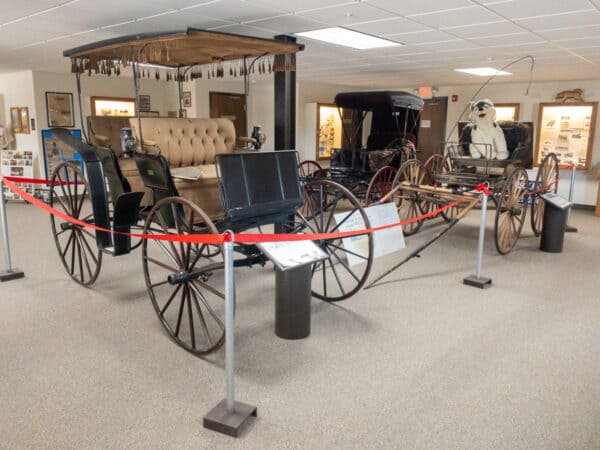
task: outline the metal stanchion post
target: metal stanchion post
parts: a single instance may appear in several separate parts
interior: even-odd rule
[[[572,166],[570,181],[569,196],[569,202],[573,205],[574,193],[574,183],[575,181],[576,167],[574,163]],[[565,230],[567,232],[576,232],[579,230],[575,227],[570,225],[571,212],[572,206],[568,211],[567,220],[567,224]]]
[[[234,318],[235,298],[233,264],[233,244],[234,236],[232,232],[227,232],[231,238],[223,244],[224,248],[225,298],[225,314],[226,388],[226,398],[217,405],[203,418],[203,427],[232,436],[237,437],[243,425],[249,417],[257,415],[257,408],[251,405],[235,401],[234,374]]]
[[[16,268],[12,268],[7,221],[4,191],[4,183],[2,179],[0,179],[0,218],[3,234],[6,265],[6,271],[0,272],[0,282],[8,281],[13,279],[24,278],[24,272]]]
[[[491,278],[481,277],[481,270],[485,228],[485,224],[487,207],[488,193],[484,192],[482,194],[481,216],[479,234],[477,259],[476,274],[463,279],[464,284],[484,289],[491,287],[492,283]]]

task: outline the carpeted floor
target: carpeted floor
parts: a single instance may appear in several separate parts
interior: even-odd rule
[[[8,203],[8,216],[14,265],[26,271],[25,279],[0,284],[1,343],[0,348],[0,447],[10,449],[40,448],[165,449],[199,448],[306,449],[424,448],[588,449],[600,447],[600,220],[589,212],[575,211],[571,221],[580,231],[566,236],[562,254],[542,253],[527,224],[515,250],[505,257],[496,253],[489,213],[482,274],[493,278],[494,287],[484,291],[462,285],[462,278],[474,272],[478,213],[473,213],[431,248],[375,286],[338,305],[313,300],[312,333],[308,339],[287,342],[273,335],[274,275],[271,267],[236,270],[237,305],[236,383],[237,399],[258,406],[258,416],[238,440],[202,428],[202,417],[225,396],[224,349],[204,359],[195,358],[172,343],[163,330],[148,299],[143,278],[139,251],[117,258],[106,257],[97,283],[88,290],[71,281],[60,263],[51,235],[48,216],[29,205]],[[372,279],[404,256],[397,253],[375,261]],[[407,243],[411,249],[437,231],[433,222]]]

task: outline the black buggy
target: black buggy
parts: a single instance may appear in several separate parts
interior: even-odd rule
[[[398,169],[402,163],[415,157],[420,115],[424,102],[420,97],[400,91],[341,92],[334,97],[342,121],[343,148],[334,148],[331,153],[329,170],[323,170],[315,161],[304,161],[299,167],[300,176],[328,176],[332,180],[345,186],[367,205],[375,203],[388,192]]]

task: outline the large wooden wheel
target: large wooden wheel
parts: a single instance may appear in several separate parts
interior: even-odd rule
[[[315,242],[327,255],[327,259],[312,265],[312,295],[326,301],[341,301],[353,295],[366,283],[373,261],[373,241],[372,232],[362,236],[349,238],[344,243],[341,238],[320,240]],[[304,190],[305,200],[304,206],[297,211],[294,223],[288,226],[289,232],[320,233],[330,233],[343,230],[345,225],[352,223],[359,229],[371,228],[365,212],[358,201],[347,188],[330,180],[310,180]]]
[[[510,252],[516,243],[520,235],[524,222],[527,209],[526,200],[528,192],[528,181],[527,172],[522,168],[517,168],[510,173],[503,184],[502,191],[496,198],[497,203],[494,234],[496,247],[499,253],[504,254]]]
[[[154,308],[163,326],[174,341],[183,348],[196,355],[207,354],[219,348],[225,340],[223,319],[224,315],[224,294],[210,283],[214,271],[223,268],[221,246],[212,246],[210,251],[219,250],[210,259],[206,257],[207,251],[204,245],[146,239],[142,245],[143,267],[147,289]],[[169,197],[157,202],[148,215],[144,228],[144,234],[188,235],[198,233],[217,233],[217,229],[207,215],[195,204],[181,197]]]
[[[376,203],[391,191],[393,181],[397,172],[396,168],[389,166],[384,166],[376,172],[368,186],[365,197],[365,201],[366,207]],[[391,197],[390,199],[387,201],[391,201]]]
[[[318,173],[322,172],[323,170],[320,164],[313,160],[305,160],[298,164],[298,175],[301,177],[309,177],[314,176]]]
[[[554,153],[549,153],[543,160],[538,170],[534,188],[535,192],[532,196],[531,201],[531,212],[530,217],[532,230],[537,237],[542,231],[543,218],[545,206],[545,201],[540,196],[546,193],[551,192],[557,193],[558,188],[559,166],[558,159]]]
[[[77,282],[86,286],[92,285],[97,278],[101,268],[102,253],[98,248],[96,243],[95,232],[81,225],[75,224],[51,214],[51,227],[57,249],[63,265],[71,277]],[[55,170],[51,179],[52,183],[50,191],[50,206],[67,215],[93,225],[94,219],[91,204],[87,198],[90,191],[89,185],[79,167],[70,163],[61,163]]]
[[[425,212],[429,211],[432,206],[430,201],[420,193],[410,190],[398,188],[393,196],[398,212],[401,221],[417,218]],[[425,167],[421,161],[414,159],[410,159],[401,165],[393,181],[392,190],[396,189],[398,185],[405,181],[411,184],[430,184],[431,181]],[[403,231],[404,235],[411,235],[417,232],[421,227],[424,221],[423,219],[419,219],[403,225]]]

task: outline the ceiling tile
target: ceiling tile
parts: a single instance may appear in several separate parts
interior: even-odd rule
[[[364,3],[351,3],[337,6],[302,12],[297,14],[305,17],[337,26],[346,26],[358,23],[366,22],[394,17],[394,14],[372,7]]]
[[[582,27],[562,28],[535,32],[539,35],[554,42],[561,42],[564,40],[592,37],[600,34],[600,24],[596,25]]]
[[[478,24],[456,27],[442,28],[447,32],[459,37],[468,39],[481,37],[501,35],[523,32],[523,28],[520,27],[509,21],[499,21],[499,22],[483,24]]]
[[[436,52],[452,50],[464,50],[472,48],[478,48],[475,44],[462,40],[453,40],[451,41],[437,42],[427,43],[423,43],[415,45],[416,48],[425,48],[430,51]]]
[[[472,2],[468,0],[438,0],[434,1],[412,0],[365,0],[367,4],[399,15],[406,16],[417,13],[421,13],[438,12],[442,10],[447,10],[472,6]]]
[[[600,24],[600,12],[596,10],[592,10],[587,12],[576,12],[547,16],[525,19],[520,19],[516,21],[519,24],[533,31],[548,30],[558,28],[571,27],[575,25],[580,26],[593,25]]]
[[[240,0],[226,0],[228,1],[215,2],[204,4],[197,7],[189,8],[185,10],[186,13],[239,23],[269,18],[285,14],[287,13],[283,10],[278,8],[267,8],[248,2]]]
[[[546,15],[569,12],[580,10],[586,10],[590,9],[590,3],[586,0],[517,0],[513,1],[486,5],[492,10],[502,15],[507,18],[513,19]]]
[[[585,48],[592,47],[596,47],[600,46],[600,36],[596,35],[597,36],[592,37],[569,40],[567,40],[557,43],[561,46],[571,49]]]
[[[162,15],[117,26],[106,28],[119,35],[127,35],[137,33],[142,33],[150,31],[155,32],[164,32],[182,30],[191,27],[203,29],[222,26],[231,25],[233,22],[228,22],[217,19],[209,18],[183,12],[174,12],[176,13]]]
[[[265,30],[251,25],[242,25],[236,24],[232,25],[222,26],[214,28],[214,30],[224,32],[243,35],[272,39],[274,37],[273,33],[269,30]]]
[[[504,45],[527,44],[533,43],[544,42],[544,39],[539,37],[532,33],[524,32],[519,33],[504,35],[487,37],[477,38],[471,38],[472,41],[483,46],[490,47]]]
[[[250,22],[248,24],[266,29],[273,30],[279,33],[286,33],[290,34],[324,28],[329,26],[329,25],[306,18],[295,15],[286,15],[273,18]]]
[[[408,33],[404,33],[386,36],[386,37],[405,44],[408,45],[414,45],[426,43],[431,42],[436,42],[449,41],[456,40],[456,37],[444,32],[436,30],[432,30],[430,31],[416,32]]]
[[[457,26],[462,26],[480,23],[496,22],[502,20],[501,17],[480,6],[471,6],[463,8],[422,14],[423,13],[408,15],[413,19],[421,23],[437,28]]]
[[[407,32],[424,31],[430,30],[430,28],[426,26],[404,18],[391,18],[393,19],[388,19],[352,25],[351,29],[358,31],[375,35],[380,36],[390,35]]]
[[[287,0],[283,2],[280,0],[251,0],[251,2],[264,7],[282,9],[288,12],[297,12],[317,9],[344,4],[351,3],[351,0]]]

